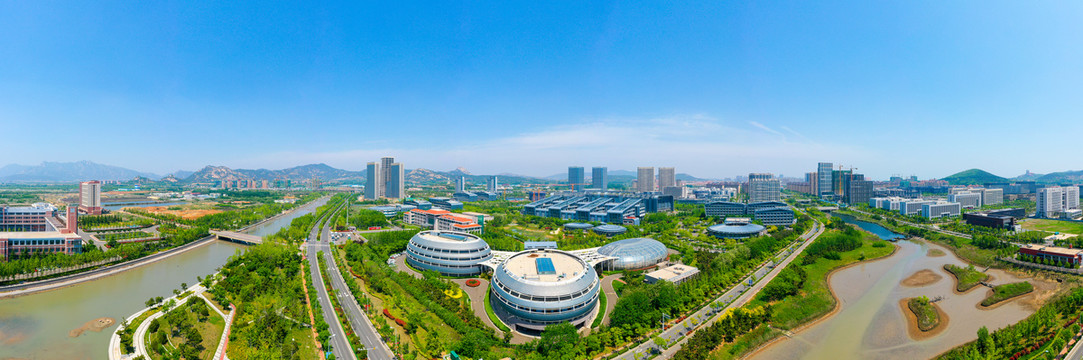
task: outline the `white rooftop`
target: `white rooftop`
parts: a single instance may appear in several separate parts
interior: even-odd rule
[[[572,278],[582,274],[587,269],[580,260],[573,256],[559,252],[538,251],[525,253],[513,257],[504,262],[504,268],[517,277],[523,278],[529,280],[544,282],[557,282],[568,278]],[[551,261],[555,272],[551,274],[539,274],[538,263],[538,259],[547,259]]]

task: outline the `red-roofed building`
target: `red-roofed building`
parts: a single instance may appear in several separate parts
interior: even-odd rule
[[[436,224],[436,219],[442,215],[448,214],[452,213],[450,211],[439,209],[424,210],[420,209],[413,209],[404,214],[404,221],[407,223],[433,229]]]
[[[439,209],[425,210],[417,209],[413,209],[404,215],[404,221],[411,224],[436,230],[455,231],[477,234],[482,231],[482,226],[473,218],[459,214],[451,213],[450,211]]]

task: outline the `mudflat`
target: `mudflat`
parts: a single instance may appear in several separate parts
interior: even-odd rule
[[[929,269],[923,269],[913,274],[900,282],[901,285],[909,287],[918,287],[927,286],[936,283],[944,277]]]
[[[115,319],[107,317],[102,317],[89,321],[78,328],[74,329],[69,332],[69,336],[74,338],[79,336],[83,334],[84,332],[89,331],[99,332],[115,324]]]

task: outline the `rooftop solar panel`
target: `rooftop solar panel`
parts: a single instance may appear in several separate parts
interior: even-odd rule
[[[536,258],[536,262],[537,272],[540,275],[551,275],[556,273],[556,271],[552,259],[548,258]]]

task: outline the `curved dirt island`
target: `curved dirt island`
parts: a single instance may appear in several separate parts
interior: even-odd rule
[[[900,308],[907,320],[907,331],[909,336],[915,340],[923,340],[941,334],[948,326],[949,322],[949,318],[945,312],[935,303],[929,304],[936,310],[938,317],[938,322],[936,326],[929,330],[921,330],[918,321],[916,314],[908,307],[908,299],[900,299],[899,304]]]
[[[89,321],[78,328],[74,329],[69,332],[69,337],[77,337],[88,331],[100,332],[105,329],[115,324],[115,319],[107,317],[103,317]]]
[[[914,287],[922,287],[930,285],[939,281],[944,277],[931,270],[927,269],[924,269],[917,272],[900,282],[901,286]]]
[[[797,331],[792,338],[781,338],[751,355],[751,359],[904,359],[931,358],[951,348],[975,339],[977,331],[983,325],[993,330],[1017,322],[1033,313],[1047,297],[1039,297],[1039,291],[1009,301],[994,309],[980,310],[975,306],[987,296],[986,291],[970,291],[964,294],[954,294],[955,281],[935,281],[919,287],[900,286],[903,281],[925,270],[936,273],[946,264],[967,265],[947,249],[930,242],[898,241],[899,249],[891,256],[833,273],[828,283],[839,303],[838,311]],[[910,311],[901,300],[925,295],[930,299],[943,298],[935,303],[942,313],[942,323],[927,334],[912,334],[905,313]],[[1016,275],[995,269],[987,271],[1001,283],[1021,281]],[[1043,280],[1031,279],[1036,287],[1055,290],[1055,285]],[[946,256],[929,256],[931,248],[943,251]],[[947,322],[948,317],[969,319],[964,322]]]

